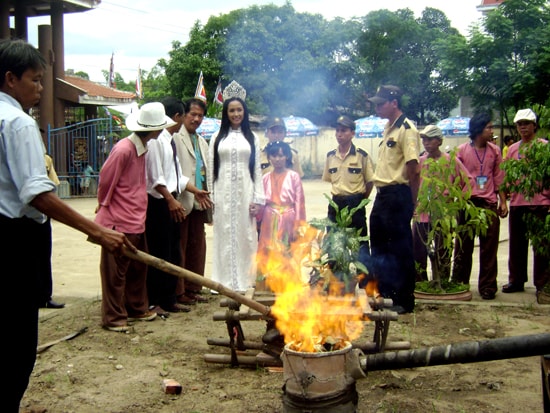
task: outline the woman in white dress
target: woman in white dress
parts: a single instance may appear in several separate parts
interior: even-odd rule
[[[255,285],[256,273],[256,258],[258,239],[256,216],[265,201],[260,164],[260,146],[258,137],[251,131],[248,110],[242,97],[226,97],[224,92],[224,100],[221,125],[218,133],[211,138],[209,149],[208,187],[214,204],[213,215],[213,255],[212,280],[236,291],[242,292]]]

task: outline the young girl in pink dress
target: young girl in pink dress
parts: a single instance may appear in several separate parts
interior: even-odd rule
[[[269,162],[273,165],[273,170],[263,176],[263,183],[266,200],[263,210],[258,217],[261,221],[258,250],[263,253],[272,248],[277,248],[281,246],[288,246],[296,237],[296,232],[300,223],[306,220],[304,193],[300,175],[291,168],[291,150],[289,145],[282,141],[269,142],[266,148]]]

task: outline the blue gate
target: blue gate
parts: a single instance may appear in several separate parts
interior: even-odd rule
[[[77,123],[65,127],[53,129],[48,128],[47,135],[47,151],[54,160],[54,166],[61,182],[58,189],[59,196],[63,198],[76,197],[96,196],[98,177],[99,171],[105,161],[118,137],[113,132],[112,118],[100,118]]]

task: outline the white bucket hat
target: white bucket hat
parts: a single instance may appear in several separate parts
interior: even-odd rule
[[[537,117],[533,110],[529,109],[520,109],[516,114],[514,118],[514,123],[516,123],[523,120],[532,122],[536,124],[537,120]]]
[[[170,117],[166,116],[163,104],[159,102],[145,103],[137,112],[129,114],[126,120],[126,125],[129,130],[134,132],[143,131],[155,131],[165,129],[177,124]]]

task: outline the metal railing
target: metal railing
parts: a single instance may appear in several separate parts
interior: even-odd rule
[[[99,172],[113,146],[119,140],[118,130],[113,130],[113,123],[111,118],[100,118],[77,123],[65,127],[52,129],[48,127],[47,134],[47,151],[53,159],[55,168],[61,183],[58,189],[58,193],[61,198],[82,197],[92,197],[96,195]],[[87,169],[89,164],[92,171]]]

